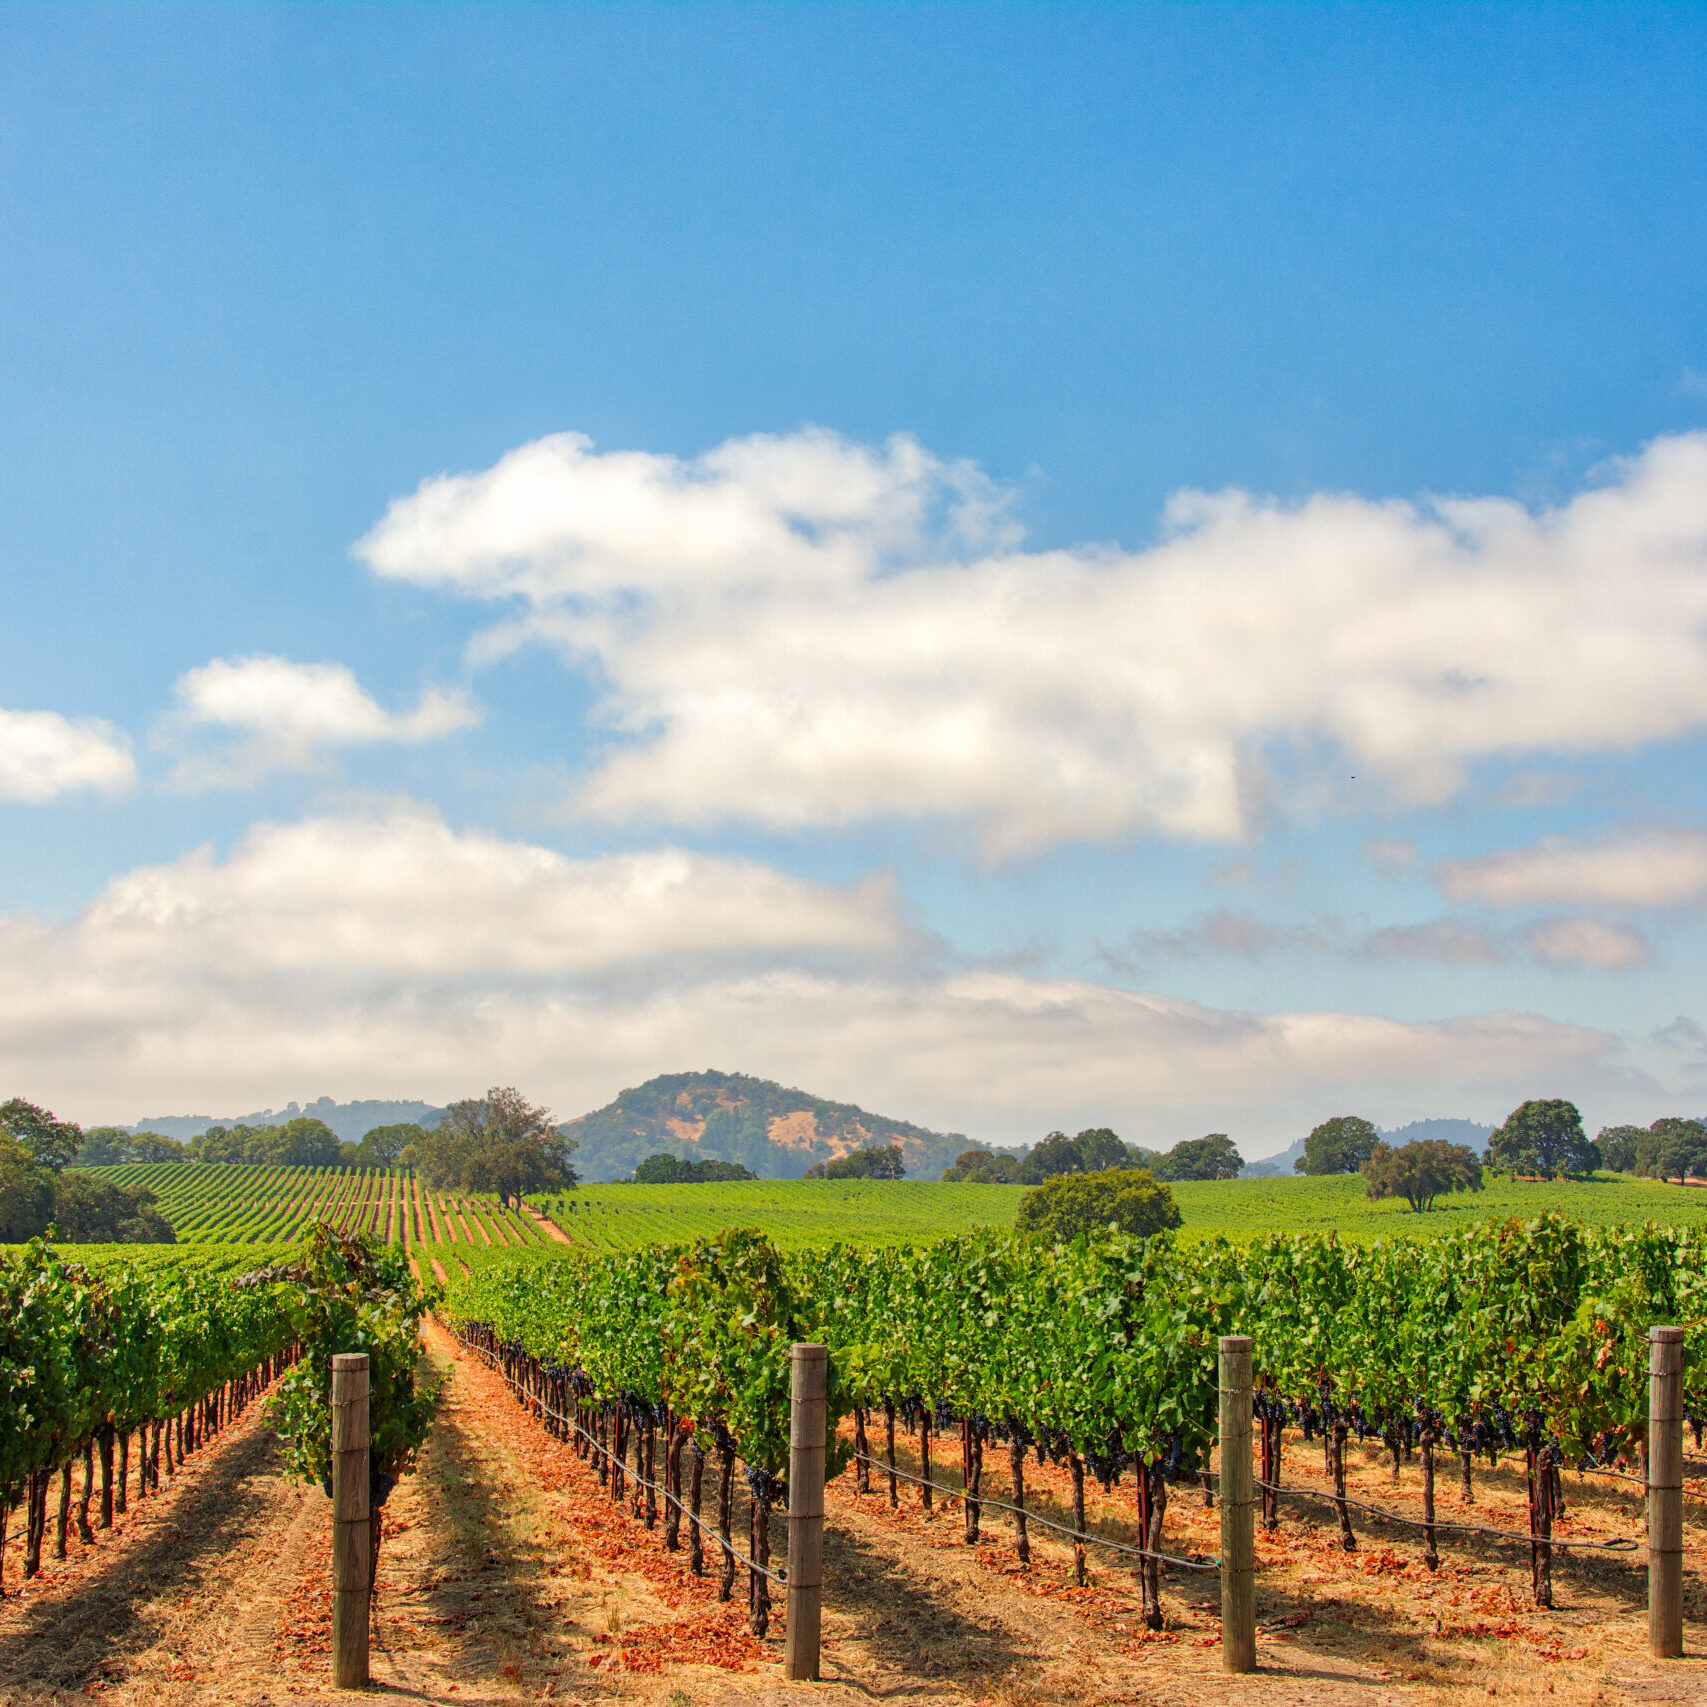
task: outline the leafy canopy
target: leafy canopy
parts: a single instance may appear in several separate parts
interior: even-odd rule
[[[1305,1153],[1294,1161],[1295,1171],[1311,1176],[1357,1173],[1371,1157],[1379,1140],[1377,1130],[1369,1120],[1355,1116],[1336,1116],[1316,1126],[1305,1139]]]
[[[1226,1134],[1211,1134],[1199,1139],[1182,1141],[1158,1160],[1154,1169],[1157,1179],[1167,1181],[1225,1180],[1237,1178],[1244,1165],[1242,1156]]]
[[[370,1168],[395,1167],[404,1149],[428,1137],[425,1129],[413,1121],[373,1127],[365,1134],[355,1149],[354,1165]]]
[[[257,1127],[240,1125],[210,1127],[184,1147],[184,1159],[195,1162],[252,1165],[326,1167],[339,1165],[342,1150],[336,1134],[318,1118],[303,1116],[280,1125]]]
[[[1024,1195],[1020,1202],[1016,1222],[1017,1230],[1061,1242],[1111,1229],[1141,1238],[1182,1224],[1182,1216],[1170,1190],[1145,1168],[1108,1168],[1094,1173],[1055,1175]]]
[[[40,1165],[56,1170],[62,1169],[75,1157],[82,1143],[82,1131],[75,1123],[58,1121],[51,1112],[22,1098],[14,1097],[0,1105],[0,1131],[11,1137]]]
[[[1591,1173],[1600,1159],[1582,1127],[1581,1114],[1573,1103],[1558,1099],[1535,1099],[1522,1103],[1490,1137],[1487,1154],[1489,1165],[1503,1172],[1554,1177],[1564,1173]]]
[[[743,1165],[714,1158],[690,1160],[667,1153],[658,1153],[644,1159],[635,1169],[633,1178],[636,1183],[658,1184],[711,1183],[755,1180],[758,1176]]]
[[[524,1193],[565,1191],[577,1184],[577,1175],[569,1160],[577,1145],[554,1127],[550,1110],[530,1104],[515,1087],[492,1087],[483,1098],[463,1099],[451,1105],[438,1126],[400,1151],[399,1161],[417,1168],[430,1187],[494,1192],[506,1204],[519,1200]]]
[[[1622,1125],[1613,1127],[1603,1127],[1595,1139],[1595,1147],[1600,1155],[1602,1166],[1613,1172],[1632,1173],[1637,1171],[1639,1146],[1649,1137],[1647,1130],[1636,1126]]]
[[[808,1168],[806,1177],[830,1179],[901,1179],[906,1172],[903,1154],[899,1146],[893,1144],[884,1146],[865,1146],[846,1155]]]
[[[1676,1178],[1681,1185],[1690,1177],[1699,1177],[1707,1172],[1707,1127],[1700,1121],[1675,1117],[1662,1117],[1636,1139],[1636,1166],[1638,1171],[1652,1178],[1665,1179]]]
[[[1462,1190],[1477,1191],[1484,1189],[1483,1168],[1472,1148],[1434,1139],[1416,1140],[1396,1148],[1380,1141],[1361,1169],[1367,1181],[1368,1196],[1373,1200],[1394,1197],[1405,1198],[1414,1212],[1429,1210],[1440,1195]]]
[[[142,1185],[120,1185],[74,1168],[58,1172],[37,1162],[24,1145],[0,1133],[0,1243],[20,1243],[51,1232],[65,1243],[173,1243],[175,1230],[155,1208],[156,1196]]]

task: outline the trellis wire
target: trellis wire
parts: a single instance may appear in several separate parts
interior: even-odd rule
[[[749,1570],[765,1577],[779,1586],[786,1587],[786,1571],[779,1573],[753,1562],[722,1538],[721,1534],[688,1509],[668,1488],[648,1480],[623,1465],[624,1477],[640,1487],[656,1493]],[[522,1400],[530,1407],[574,1429],[597,1451],[609,1458],[609,1450],[575,1420],[563,1415],[531,1394],[522,1394]],[[480,1357],[509,1384],[508,1380],[481,1348],[472,1344],[452,1329],[451,1334],[460,1344]]]
[[[1580,1550],[1630,1551],[1639,1549],[1643,1543],[1633,1538],[1616,1538],[1609,1540],[1564,1540],[1522,1532],[1498,1530],[1489,1527],[1411,1518],[1354,1498],[1307,1488],[1290,1488],[1253,1478],[1253,1486],[1278,1496],[1352,1506],[1395,1524],[1421,1529],[1483,1535],[1525,1543]]]
[[[1155,1559],[1197,1572],[1217,1572],[1221,1566],[1219,1558],[1195,1561],[1131,1546],[1089,1531],[1079,1531],[1037,1515],[1032,1511],[1000,1500],[979,1495],[970,1501],[981,1508],[990,1507],[1024,1517],[1029,1525],[1034,1524],[1069,1536],[1079,1541],[1138,1557]],[[920,1477],[868,1455],[855,1452],[852,1457],[915,1485],[931,1488],[953,1498],[969,1499],[964,1488],[956,1488]]]

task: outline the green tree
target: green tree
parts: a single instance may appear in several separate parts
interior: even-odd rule
[[[81,1171],[69,1171],[56,1178],[53,1195],[53,1219],[60,1238],[69,1243],[174,1243],[177,1237],[170,1223],[155,1209],[156,1195],[141,1186],[123,1186]]]
[[[1699,1121],[1674,1117],[1664,1117],[1655,1121],[1637,1141],[1637,1165],[1640,1172],[1650,1177],[1661,1179],[1676,1178],[1681,1185],[1690,1177],[1700,1177],[1707,1169],[1707,1128]]]
[[[1573,1103],[1558,1099],[1536,1099],[1522,1103],[1490,1138],[1487,1153],[1488,1164],[1501,1172],[1542,1175],[1550,1178],[1566,1172],[1592,1172],[1599,1158],[1583,1129],[1580,1113]]]
[[[1083,1171],[1092,1172],[1113,1167],[1125,1167],[1131,1165],[1131,1150],[1110,1128],[1080,1130],[1073,1141],[1078,1151]]]
[[[717,1158],[687,1159],[668,1153],[657,1153],[646,1158],[635,1168],[632,1180],[636,1183],[671,1184],[693,1184],[753,1180],[758,1176],[742,1165]]]
[[[1305,1139],[1305,1154],[1294,1161],[1295,1171],[1312,1176],[1357,1173],[1370,1158],[1379,1140],[1377,1130],[1369,1120],[1355,1116],[1336,1116],[1316,1126]]]
[[[1018,1165],[1014,1178],[1021,1183],[1038,1184],[1055,1175],[1085,1172],[1085,1161],[1076,1140],[1057,1130],[1051,1132],[1028,1152]]]
[[[1603,1127],[1594,1142],[1601,1159],[1601,1165],[1612,1172],[1629,1173],[1638,1171],[1638,1149],[1649,1136],[1646,1128],[1623,1125],[1613,1127]]]
[[[0,1244],[22,1244],[45,1231],[52,1220],[55,1177],[51,1169],[41,1166],[24,1146],[7,1134],[0,1133]]]
[[[356,1159],[357,1165],[370,1168],[386,1168],[396,1166],[404,1149],[425,1139],[428,1132],[417,1123],[407,1122],[380,1126],[370,1129],[358,1143]]]
[[[828,1162],[816,1164],[807,1170],[807,1178],[848,1179],[866,1178],[883,1179],[899,1179],[905,1176],[905,1161],[900,1147],[894,1144],[885,1146],[866,1146]]]
[[[1119,1232],[1142,1237],[1181,1225],[1182,1216],[1170,1190],[1145,1168],[1108,1168],[1091,1173],[1057,1174],[1026,1193],[1020,1202],[1016,1223],[1018,1230],[1053,1241],[1065,1242],[1081,1234],[1093,1234],[1112,1228]]]
[[[493,1087],[484,1098],[464,1099],[452,1104],[438,1126],[400,1152],[399,1161],[418,1168],[426,1182],[435,1188],[457,1187],[496,1192],[507,1202],[525,1192],[566,1191],[578,1182],[569,1158],[577,1144],[555,1129],[548,1109],[532,1105],[513,1087]]]
[[[263,1129],[251,1142],[249,1160],[283,1166],[325,1167],[338,1165],[341,1161],[340,1142],[336,1134],[317,1117],[297,1117],[281,1126]]]
[[[110,1126],[99,1126],[86,1129],[82,1135],[82,1141],[74,1159],[75,1165],[81,1167],[107,1166],[121,1164],[132,1160],[131,1135],[122,1128]]]
[[[1017,1164],[1011,1156],[1000,1156],[985,1148],[973,1148],[961,1153],[954,1164],[940,1175],[943,1181],[973,1183],[1013,1183],[1018,1179]]]
[[[82,1131],[75,1123],[58,1121],[51,1112],[21,1098],[15,1097],[0,1105],[0,1129],[27,1150],[37,1163],[57,1171],[67,1165],[77,1153],[82,1144]]]
[[[1368,1196],[1372,1201],[1395,1196],[1405,1199],[1415,1213],[1430,1209],[1440,1195],[1461,1190],[1480,1191],[1484,1185],[1482,1165],[1471,1147],[1438,1140],[1415,1140],[1397,1148],[1380,1141],[1360,1170],[1366,1179]]]
[[[1173,1182],[1193,1180],[1220,1180],[1237,1178],[1244,1165],[1243,1158],[1226,1134],[1211,1134],[1199,1139],[1182,1141],[1161,1157],[1154,1170],[1158,1179]]]

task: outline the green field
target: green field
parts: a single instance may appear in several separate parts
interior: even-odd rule
[[[758,1226],[786,1249],[850,1239],[887,1244],[917,1244],[979,1226],[1011,1228],[1024,1187],[913,1182],[799,1180],[663,1186],[595,1185],[541,1203],[578,1244],[609,1251],[690,1238],[733,1224]],[[1359,1176],[1180,1183],[1171,1187],[1183,1213],[1185,1237],[1220,1234],[1237,1239],[1272,1231],[1335,1231],[1354,1239],[1435,1233],[1490,1217],[1531,1217],[1552,1208],[1595,1227],[1651,1221],[1668,1224],[1707,1224],[1707,1191],[1617,1176],[1586,1182],[1495,1182],[1482,1192],[1443,1199],[1435,1210],[1416,1215],[1401,1201],[1369,1202]]]
[[[800,1249],[843,1241],[911,1246],[980,1227],[1011,1228],[1024,1187],[923,1182],[794,1180],[688,1185],[595,1185],[535,1201],[577,1248],[608,1252],[690,1240],[732,1225],[757,1226],[783,1248]],[[561,1251],[533,1219],[480,1194],[429,1192],[407,1172],[179,1164],[130,1164],[96,1171],[153,1190],[182,1240],[191,1244],[264,1246],[291,1239],[318,1217],[401,1241],[425,1260],[471,1268],[524,1252]],[[1393,1234],[1427,1236],[1490,1217],[1530,1217],[1552,1208],[1595,1227],[1653,1222],[1675,1225],[1707,1224],[1707,1191],[1621,1177],[1557,1183],[1494,1182],[1484,1192],[1444,1199],[1434,1211],[1415,1215],[1401,1201],[1369,1202],[1356,1175],[1325,1178],[1181,1183],[1172,1187],[1184,1216],[1183,1238],[1222,1234],[1239,1240],[1270,1231],[1334,1231],[1358,1241]]]
[[[1361,1241],[1383,1235],[1438,1233],[1490,1218],[1531,1217],[1552,1209],[1595,1228],[1652,1221],[1667,1225],[1707,1225],[1707,1191],[1624,1176],[1601,1176],[1590,1181],[1520,1182],[1493,1179],[1483,1191],[1442,1198],[1431,1212],[1413,1213],[1402,1200],[1369,1201],[1360,1176],[1179,1183],[1171,1187],[1182,1210],[1185,1234],[1222,1234],[1238,1240],[1271,1231],[1333,1231]]]
[[[914,1245],[981,1227],[1011,1228],[1024,1187],[867,1180],[792,1180],[683,1185],[592,1185],[538,1201],[577,1245],[605,1251],[690,1239],[733,1225],[758,1226],[781,1248],[803,1248],[841,1240]]]

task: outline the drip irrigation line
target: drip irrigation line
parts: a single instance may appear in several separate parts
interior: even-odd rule
[[[1214,1572],[1220,1570],[1220,1560],[1190,1560],[1133,1546],[1087,1531],[1078,1531],[1007,1502],[982,1496],[969,1496],[963,1488],[955,1488],[919,1477],[879,1459],[855,1452],[852,1456],[856,1459],[918,1486],[932,1488],[950,1497],[1016,1514],[1028,1522],[1072,1537],[1076,1540],[1134,1556],[1159,1560],[1189,1570],[1200,1572]]]
[[[1642,1545],[1637,1539],[1617,1538],[1609,1540],[1568,1540],[1437,1520],[1431,1524],[1424,1520],[1411,1518],[1354,1498],[1305,1488],[1288,1488],[1253,1478],[1255,1488],[1293,1499],[1313,1499],[1323,1502],[1353,1506],[1391,1523],[1422,1529],[1482,1535],[1563,1549],[1620,1551],[1635,1551]]]
[[[765,1577],[780,1587],[786,1588],[786,1572],[779,1573],[757,1564],[724,1540],[720,1534],[685,1506],[668,1488],[648,1480],[623,1464],[621,1468],[624,1476],[639,1486],[655,1493],[716,1542],[721,1549],[752,1572]],[[531,1394],[518,1394],[527,1405],[575,1430],[597,1451],[615,1464],[614,1454],[576,1420],[565,1416]],[[508,1377],[493,1363],[484,1349],[474,1345],[453,1330],[449,1330],[454,1338],[467,1349],[476,1353],[509,1384]]]

